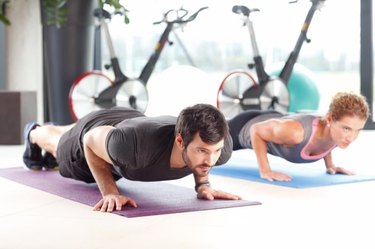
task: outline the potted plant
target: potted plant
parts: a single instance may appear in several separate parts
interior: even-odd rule
[[[5,23],[3,24],[9,25],[10,23],[10,22],[6,16],[6,7],[9,2],[9,0],[0,0],[0,22]]]
[[[68,104],[69,90],[76,77],[87,70],[91,69],[93,56],[94,24],[94,18],[93,13],[95,8],[102,7],[111,7],[124,13],[124,22],[128,23],[127,11],[124,6],[120,4],[120,0],[40,0],[43,42],[43,81],[44,121],[49,121],[61,124],[67,124],[73,121],[69,113]],[[0,21],[9,25],[10,21],[6,17],[6,7],[12,0],[0,0]]]
[[[66,22],[67,14],[67,10],[68,9],[64,8],[69,0],[42,0],[41,3],[44,7],[45,10],[48,17],[48,23],[51,25],[55,25],[60,28]],[[120,3],[120,0],[98,0],[98,6],[102,8],[106,5],[113,8],[117,11],[121,11],[124,15],[124,22],[127,23],[129,22],[128,16],[125,14],[129,11]],[[10,2],[10,0],[0,0],[0,22],[10,26],[10,22],[6,15],[6,10],[7,6]]]

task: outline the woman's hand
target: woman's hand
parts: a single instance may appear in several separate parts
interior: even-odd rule
[[[350,175],[354,175],[355,173],[349,170],[347,170],[341,167],[337,167],[333,166],[334,167],[328,167],[326,171],[328,174],[332,175],[339,174]]]
[[[272,171],[273,170],[265,172],[260,172],[260,177],[269,181],[291,181],[292,179],[292,177],[286,174],[280,172]]]

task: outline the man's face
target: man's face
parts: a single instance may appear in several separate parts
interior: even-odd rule
[[[195,175],[202,177],[207,176],[211,167],[213,167],[219,158],[221,154],[221,152],[224,147],[224,140],[212,145],[206,143],[202,141],[198,133],[194,137],[194,138],[188,146],[183,149],[182,154],[183,159],[187,166],[192,170]]]

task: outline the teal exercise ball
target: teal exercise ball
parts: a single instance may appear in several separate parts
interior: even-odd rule
[[[319,90],[316,84],[316,80],[314,79],[313,74],[309,69],[304,66],[300,64],[295,64],[290,78],[288,83],[289,101],[290,99],[288,112],[314,112],[318,110],[320,101],[320,95]],[[276,65],[271,69],[269,71],[271,76],[278,76],[282,69],[283,64],[281,65]]]

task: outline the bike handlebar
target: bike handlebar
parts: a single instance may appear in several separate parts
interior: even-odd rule
[[[186,9],[182,8],[176,10],[174,9],[168,10],[164,15],[162,20],[160,21],[155,22],[152,24],[160,24],[164,22],[169,23],[174,23],[181,24],[190,22],[194,20],[201,11],[208,8],[209,7],[203,7],[201,8],[189,17],[187,19],[183,19],[188,15],[188,11]],[[168,17],[171,12],[175,12],[177,16],[176,16],[175,20],[171,21],[168,20]]]
[[[314,3],[324,2],[327,0],[309,0]],[[300,0],[292,0],[288,2],[291,4],[296,3]]]
[[[242,14],[247,17],[249,17],[250,13],[253,12],[260,11],[260,10],[256,8],[252,9],[249,9],[248,7],[241,5],[234,5],[232,8],[232,12],[236,14]],[[316,8],[318,8],[327,0],[309,0],[311,1],[313,5],[317,5],[318,7]],[[290,4],[293,4],[298,2],[300,0],[292,0],[294,1],[289,1]]]

